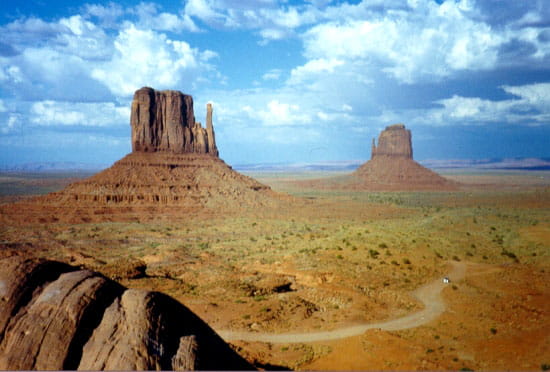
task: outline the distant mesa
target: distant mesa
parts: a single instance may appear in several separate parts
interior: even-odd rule
[[[45,206],[55,212],[47,218],[38,218],[42,222],[66,221],[70,222],[102,220],[116,218],[117,213],[128,216],[133,213],[132,219],[140,219],[140,209],[152,207],[177,208],[173,213],[190,213],[206,207],[225,207],[233,209],[243,207],[276,205],[283,196],[273,191],[267,186],[235,171],[219,158],[212,121],[213,109],[211,103],[206,106],[206,129],[195,120],[192,96],[171,90],[157,91],[147,86],[136,91],[133,99],[130,119],[132,152],[108,168],[87,179],[71,184],[61,191],[38,197],[13,207],[11,212],[20,213],[22,218],[28,219],[23,208],[35,217],[41,216]]]
[[[411,134],[410,130],[407,130],[403,124],[396,124],[388,126],[384,131],[381,132],[378,141],[378,146],[376,146],[374,137],[372,143],[371,159],[378,157],[384,157],[384,156],[396,158],[400,157],[408,159],[412,159],[413,155],[411,138]]]
[[[0,309],[0,369],[5,370],[248,370],[255,369],[240,356],[202,320],[189,309],[174,299],[161,293],[134,289],[128,289],[96,272],[81,269],[59,262],[13,256],[0,260],[0,284],[2,305]]]
[[[457,188],[457,184],[422,166],[413,160],[412,136],[410,130],[406,129],[404,124],[395,124],[387,127],[379,134],[378,146],[373,138],[371,160],[360,166],[351,176],[355,179],[349,183],[354,187],[377,190],[452,190]]]

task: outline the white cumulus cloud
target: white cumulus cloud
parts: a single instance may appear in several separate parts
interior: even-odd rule
[[[184,89],[189,89],[189,85],[193,83],[198,72],[209,68],[205,61],[216,55],[209,51],[202,52],[183,41],[169,39],[165,34],[149,30],[142,30],[137,28],[132,24],[128,24],[126,28],[121,30],[114,42],[115,51],[110,61],[95,67],[92,71],[92,77],[103,83],[115,94],[121,96],[131,95],[135,90],[146,85],[161,89],[171,87],[180,87]]]
[[[362,61],[381,69],[395,79],[408,83],[413,83],[425,77],[445,77],[458,70],[482,70],[494,67],[497,62],[498,48],[504,39],[486,24],[469,18],[462,9],[466,0],[455,2],[447,1],[440,5],[434,2],[420,2],[410,11],[391,12],[386,14],[373,14],[367,19],[357,19],[327,22],[313,27],[304,34],[305,55],[312,60],[323,58],[338,58],[349,62]]]
[[[518,86],[502,86],[503,90],[516,96],[515,98],[500,100],[483,99],[478,97],[464,97],[457,95],[436,101],[441,106],[421,113],[414,113],[403,114],[404,116],[415,117],[413,121],[420,123],[432,125],[478,125],[510,123],[523,124],[533,126],[550,125],[550,83],[537,83]]]
[[[255,110],[249,105],[243,106],[241,110],[251,118],[260,121],[260,123],[266,126],[280,126],[297,125],[309,123],[311,119],[309,115],[305,113],[301,110],[299,105],[295,104],[281,102],[277,99],[273,99],[267,103],[265,109]]]
[[[93,103],[76,103],[45,100],[34,103],[30,110],[30,120],[34,125],[45,126],[97,126],[101,127],[127,125],[129,121],[130,112],[128,106],[116,106],[113,102]]]

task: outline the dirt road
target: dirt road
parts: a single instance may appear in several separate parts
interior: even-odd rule
[[[448,285],[443,282],[442,278],[439,278],[421,287],[412,292],[413,296],[424,304],[424,309],[418,312],[402,317],[382,322],[361,324],[328,331],[300,333],[285,333],[279,334],[251,332],[239,332],[219,330],[218,333],[225,341],[235,340],[267,342],[272,343],[300,343],[332,340],[345,338],[359,335],[370,329],[378,329],[391,331],[412,328],[425,324],[436,318],[445,311],[446,306],[440,294],[444,287]],[[452,269],[448,276],[453,281],[458,281],[464,278],[466,270],[466,263],[451,261]]]

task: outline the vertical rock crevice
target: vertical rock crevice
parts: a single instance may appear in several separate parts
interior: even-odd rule
[[[200,123],[195,122],[192,97],[181,92],[172,90],[157,91],[148,87],[144,87],[135,92],[131,108],[132,152],[155,152],[159,151],[177,153],[191,153],[208,154],[218,157],[218,152],[215,142],[214,131],[212,123],[212,104],[207,104],[207,119],[206,128],[202,127]]]
[[[63,365],[63,370],[76,370],[80,363],[82,356],[84,347],[92,335],[94,331],[99,325],[107,308],[119,297],[123,294],[125,288],[117,283],[112,281],[107,281],[95,294],[95,301],[91,302],[85,309],[68,348],[66,356]]]
[[[215,370],[248,370],[253,368],[227,344],[205,323],[189,309],[169,296],[160,293],[134,289],[128,289],[96,272],[76,268],[62,263],[23,259],[14,256],[0,260],[0,308],[6,335],[0,341],[0,370],[73,370],[77,369],[94,370],[159,370],[188,369]],[[37,275],[46,268],[51,270],[52,276]],[[23,301],[25,305],[14,311]]]

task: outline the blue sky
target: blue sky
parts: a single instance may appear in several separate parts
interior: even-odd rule
[[[349,160],[370,158],[370,141],[388,124],[403,123],[412,130],[415,159],[471,159],[502,157],[550,157],[550,9],[547,0],[372,0],[354,1],[198,0],[141,2],[2,1],[0,13],[0,166],[47,161],[72,161],[109,164],[130,152],[129,108],[133,92],[143,86],[180,90],[194,96],[196,120],[204,123],[206,102],[214,103],[214,125],[221,158],[231,164]]]

